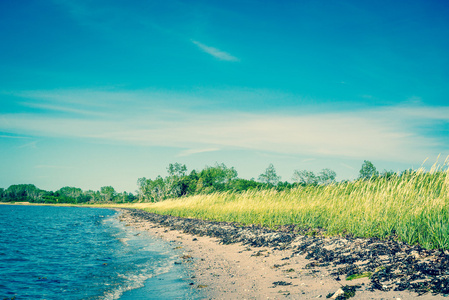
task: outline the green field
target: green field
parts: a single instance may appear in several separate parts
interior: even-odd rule
[[[449,249],[449,172],[435,169],[430,172],[416,171],[401,176],[379,177],[369,180],[360,180],[323,186],[311,185],[280,192],[273,190],[249,191],[241,193],[227,192],[165,200],[157,203],[144,203],[133,206],[154,213],[185,217],[220,221],[237,222],[243,224],[256,224],[274,228],[278,225],[295,224],[305,228],[323,228],[329,235],[348,234],[363,237],[379,237],[396,236],[401,240],[411,244],[419,244],[426,248]]]

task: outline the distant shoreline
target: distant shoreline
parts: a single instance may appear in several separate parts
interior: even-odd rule
[[[41,203],[23,202],[0,202],[0,205],[19,205],[38,206],[55,206],[74,207],[93,207],[95,206],[87,205],[80,205],[68,203],[61,203],[57,204],[53,203]]]

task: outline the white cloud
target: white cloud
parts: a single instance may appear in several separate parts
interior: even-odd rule
[[[306,158],[308,159],[304,159],[300,162],[304,163],[314,161],[317,159],[315,158]]]
[[[59,111],[72,111],[73,103],[77,103],[81,114],[89,106],[107,113],[95,115],[72,115],[63,117],[57,113],[47,114],[42,113],[0,114],[0,132],[8,132],[10,136],[18,135],[65,138],[80,138],[106,142],[150,146],[162,146],[183,149],[178,155],[185,156],[219,150],[240,149],[286,155],[304,155],[308,157],[326,156],[331,157],[364,158],[398,161],[422,161],[427,157],[441,152],[444,156],[448,148],[447,137],[427,134],[423,129],[434,128],[449,122],[449,107],[397,106],[342,112],[308,114],[302,111],[296,114],[293,110],[289,112],[249,113],[210,110],[206,113],[201,113],[176,99],[190,100],[207,103],[209,94],[204,98],[180,94],[146,92],[142,91],[133,93],[76,91],[70,96],[70,91],[61,91],[56,94],[48,92],[40,94],[40,107],[54,108],[54,103],[59,103],[57,107]]]
[[[339,164],[347,169],[351,170],[355,170],[355,168],[354,167],[344,163],[341,163]]]
[[[74,108],[58,105],[54,105],[38,103],[24,102],[22,102],[21,105],[28,107],[54,111],[61,112],[71,113],[89,115],[101,115],[101,113],[99,112],[94,111],[90,110],[85,110]]]
[[[220,148],[207,148],[205,149],[190,149],[182,151],[176,156],[181,157],[183,157],[192,155],[197,154],[208,152],[220,151]]]
[[[73,167],[58,165],[35,165],[34,168],[39,169],[73,169]]]
[[[412,119],[423,121],[425,120],[430,121],[439,121],[437,120],[449,122],[449,107],[437,107],[415,106],[398,106],[391,109],[400,115],[406,116]]]
[[[37,143],[39,142],[35,141],[32,141],[34,142],[27,143],[20,146],[17,148],[28,148],[37,149]]]
[[[16,139],[29,139],[30,137],[23,136],[19,136],[11,135],[0,134],[0,138]]]
[[[303,116],[275,116],[259,114],[223,113],[212,115],[196,115],[189,111],[180,121],[149,120],[143,115],[138,115],[132,120],[97,120],[52,118],[47,116],[25,114],[3,115],[7,122],[0,123],[0,130],[21,134],[44,136],[91,139],[148,146],[164,146],[197,149],[183,151],[179,154],[182,156],[225,148],[230,149],[245,149],[278,153],[362,158],[367,157],[396,160],[410,159],[421,160],[429,154],[430,149],[439,143],[433,138],[419,135],[412,127],[407,127],[407,116],[393,115],[387,110],[374,112],[352,112]]]
[[[197,41],[192,40],[192,44],[193,43],[199,47],[200,49],[209,54],[221,60],[230,61],[239,61],[239,59],[235,57],[228,53],[216,48],[208,46]]]

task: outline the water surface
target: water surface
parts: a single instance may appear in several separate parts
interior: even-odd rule
[[[179,260],[179,254],[173,250],[174,245],[125,226],[117,220],[115,211],[106,209],[67,207],[0,205],[0,299],[43,299],[198,299],[199,295],[188,284],[189,275],[183,267],[174,263]]]

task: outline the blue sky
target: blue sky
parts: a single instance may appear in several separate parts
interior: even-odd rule
[[[0,3],[0,187],[21,183],[32,183],[43,189],[56,190],[64,186],[76,186],[86,190],[112,184],[118,191],[135,192],[138,177],[155,178],[158,174],[165,176],[168,163],[178,162],[186,164],[189,171],[220,163],[235,167],[241,178],[256,178],[272,162],[283,179],[290,182],[294,169],[318,171],[325,168],[336,170],[339,180],[356,178],[363,160],[371,160],[380,169],[399,171],[409,168],[432,165],[440,154],[443,162],[449,152],[449,3],[444,1],[171,1],[5,0]]]

